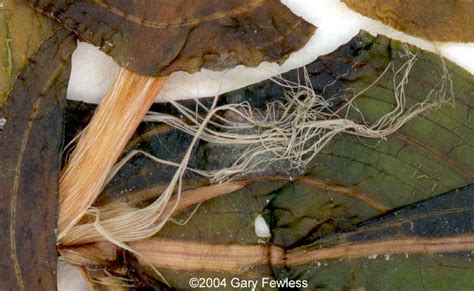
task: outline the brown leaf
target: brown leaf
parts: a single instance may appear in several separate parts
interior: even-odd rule
[[[60,149],[62,145],[63,118],[65,103],[66,88],[70,71],[70,56],[76,45],[75,39],[71,33],[65,30],[59,30],[53,37],[43,43],[38,53],[34,55],[19,76],[0,115],[7,122],[0,134],[0,164],[2,168],[0,176],[0,228],[2,232],[0,239],[0,290],[56,290],[56,239],[57,197],[60,162]]]
[[[163,0],[126,1],[122,0],[96,1],[89,0],[73,1],[29,0],[30,3],[74,31],[83,39],[94,44],[112,56],[121,65],[133,71],[147,75],[165,75],[182,70],[193,72],[199,71],[201,67],[220,70],[242,64],[248,66],[256,66],[263,61],[280,61],[303,46],[314,32],[315,27],[296,16],[278,0],[234,0],[220,1],[214,0],[188,1]]]
[[[410,34],[430,40],[437,41],[447,41],[470,42],[474,41],[474,2],[470,1],[456,0],[452,1],[414,0],[367,0],[363,1],[355,0],[343,0],[350,8],[368,17],[379,20],[397,29]]]

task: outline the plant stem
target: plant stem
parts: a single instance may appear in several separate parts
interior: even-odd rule
[[[67,233],[82,217],[95,200],[103,188],[107,176],[134,132],[154,101],[166,78],[153,78],[141,76],[121,68],[111,89],[98,108],[93,118],[81,137],[69,161],[64,168],[60,179],[59,200],[58,241]]]

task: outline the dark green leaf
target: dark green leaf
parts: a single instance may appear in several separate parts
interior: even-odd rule
[[[147,265],[151,263],[158,267],[161,273],[174,288],[188,288],[190,278],[211,277],[226,278],[228,285],[233,277],[242,280],[257,280],[262,288],[262,278],[272,278],[276,280],[293,280],[306,281],[308,287],[336,289],[346,288],[419,290],[423,288],[441,290],[468,290],[473,288],[471,277],[473,264],[471,260],[473,246],[474,186],[460,189],[396,210],[381,217],[356,226],[350,231],[329,236],[295,248],[281,248],[270,241],[266,244],[258,243],[252,233],[252,223],[249,218],[261,209],[265,190],[269,191],[268,184],[263,187],[251,187],[245,190],[205,202],[197,215],[185,227],[171,226],[155,238],[130,244],[143,255],[139,257],[146,278],[157,275]]]
[[[474,288],[474,284],[471,279],[474,265],[471,258],[474,247],[474,207],[474,186],[469,186],[399,210],[375,220],[358,226],[354,231],[340,234],[317,241],[313,245],[291,250],[287,254],[287,263],[291,271],[282,270],[279,276],[308,281],[310,287],[341,288],[362,288],[376,290],[469,290]],[[307,264],[294,267],[303,261]]]

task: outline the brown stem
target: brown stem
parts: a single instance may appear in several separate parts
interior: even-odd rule
[[[416,237],[377,239],[367,241],[345,242],[332,246],[324,246],[320,244],[307,245],[288,250],[273,244],[216,244],[193,241],[183,241],[166,239],[157,237],[129,243],[129,245],[136,253],[140,254],[138,258],[141,264],[145,266],[150,264],[157,268],[165,268],[173,270],[202,271],[222,271],[234,273],[238,273],[251,267],[265,266],[278,267],[291,267],[314,263],[319,261],[363,258],[383,254],[398,255],[452,253],[471,251],[474,246],[474,235],[460,235],[428,238]],[[118,248],[109,242],[96,243],[60,249],[61,256],[69,262],[78,266],[97,265],[115,262]]]
[[[286,182],[290,181],[288,176],[257,176],[241,180],[237,180],[223,184],[213,185],[209,185],[209,180],[183,181],[183,189],[186,191],[182,193],[179,205],[174,214],[178,214],[178,212],[194,205],[219,196],[231,193],[255,182],[264,181]],[[341,194],[358,200],[368,205],[381,213],[387,212],[392,209],[381,202],[364,193],[355,191],[348,187],[336,185],[330,182],[322,180],[309,176],[300,176],[298,177],[293,177],[292,181],[304,183],[324,190],[336,192]],[[101,209],[101,217],[106,217],[103,212],[120,204],[125,205],[131,205],[141,203],[153,199],[157,199],[168,185],[160,184],[152,187],[130,192],[123,196],[110,198],[108,200],[96,201],[96,205]],[[174,205],[176,197],[170,201],[169,205]]]
[[[134,132],[151,106],[166,78],[153,78],[141,76],[127,70],[121,69],[111,89],[98,108],[93,118],[78,143],[76,148],[64,169],[60,181],[59,198],[60,208],[58,224],[59,239],[78,222],[102,190],[107,176]]]
[[[248,245],[240,244],[209,244],[205,243],[162,239],[156,239],[154,238],[130,243],[130,246],[140,254],[138,258],[142,265],[152,264],[155,267],[175,270],[212,271],[238,272],[251,266],[280,266],[284,265],[285,254],[285,250],[278,246],[267,244],[252,244]]]
[[[268,265],[274,267],[290,267],[308,264],[324,260],[347,259],[363,258],[376,254],[389,254],[393,255],[408,254],[426,254],[462,252],[472,250],[474,243],[474,237],[470,235],[460,235],[451,237],[423,238],[394,238],[385,240],[350,243],[346,243],[330,247],[323,247],[319,245],[310,247],[306,246],[291,250],[287,250],[276,245],[268,244],[212,244],[199,242],[170,240],[159,238],[154,238],[130,243],[131,248],[140,254],[139,261],[144,265],[151,264],[158,268],[166,268],[174,270],[203,271],[223,271],[237,273],[245,267]]]

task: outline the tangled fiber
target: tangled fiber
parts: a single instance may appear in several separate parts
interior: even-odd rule
[[[325,99],[313,90],[308,74],[304,71],[302,82],[292,82],[279,78],[273,80],[287,89],[283,101],[275,101],[267,105],[265,110],[256,110],[247,102],[217,106],[218,97],[215,97],[211,107],[207,108],[197,99],[197,105],[204,110],[206,114],[200,114],[174,101],[168,101],[185,117],[186,121],[173,115],[158,113],[149,113],[143,121],[165,123],[194,137],[180,164],[159,159],[147,153],[139,151],[132,151],[113,168],[106,182],[110,180],[126,162],[136,155],[141,154],[157,162],[176,167],[176,172],[168,186],[156,200],[145,208],[138,208],[132,205],[118,203],[115,208],[104,209],[91,207],[85,214],[94,218],[85,223],[74,226],[59,242],[66,246],[107,240],[123,248],[133,252],[126,243],[143,239],[153,236],[169,221],[178,204],[182,190],[182,178],[186,170],[192,171],[210,179],[211,183],[223,183],[251,173],[262,171],[268,166],[281,161],[286,161],[292,169],[303,171],[310,161],[314,160],[324,147],[337,135],[343,133],[363,138],[384,139],[411,120],[454,100],[450,75],[442,59],[443,72],[439,82],[432,87],[424,100],[408,107],[405,88],[409,81],[410,73],[417,60],[417,55],[406,49],[404,57],[406,61],[398,68],[391,62],[379,77],[365,89],[346,99],[345,103],[334,110],[330,100]],[[200,139],[215,144],[244,146],[243,152],[229,167],[207,171],[189,168],[188,163],[194,147]],[[354,101],[373,87],[389,72],[393,75],[393,88],[394,108],[369,125]],[[359,122],[349,118],[349,113],[355,113],[361,117]],[[169,202],[173,194],[177,196],[170,207]]]

